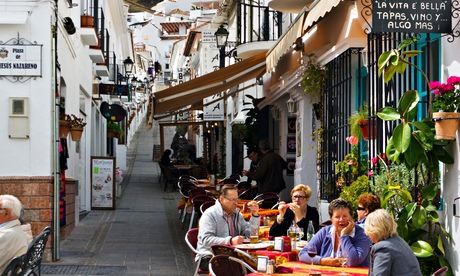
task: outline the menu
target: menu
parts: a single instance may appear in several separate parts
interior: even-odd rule
[[[115,209],[115,171],[116,159],[113,157],[105,157],[91,156],[91,209]]]

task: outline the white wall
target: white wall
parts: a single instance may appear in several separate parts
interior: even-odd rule
[[[452,267],[454,275],[460,275],[460,257],[459,253],[460,249],[460,217],[453,217],[453,199],[460,196],[459,180],[460,172],[460,146],[459,138],[458,135],[456,140],[450,147],[450,152],[454,157],[455,163],[451,165],[444,165],[442,171],[444,176],[442,179],[442,197],[444,201],[444,209],[442,215],[446,230],[449,232],[453,239],[452,244],[446,248],[446,255]],[[458,38],[452,43],[447,42],[445,38],[442,39],[442,62],[443,66],[442,74],[443,76],[441,81],[446,81],[449,76],[460,76],[460,58],[458,54],[458,50],[460,47],[460,42]]]
[[[52,99],[53,95],[52,90],[52,80],[51,26],[52,10],[49,2],[36,2],[28,16],[25,24],[19,25],[0,24],[0,40],[5,42],[12,38],[17,38],[18,34],[22,38],[42,44],[42,76],[35,79],[30,79],[22,83],[18,82],[12,83],[4,78],[0,79],[0,146],[0,176],[50,176],[52,171],[51,146],[53,142],[51,138],[52,128]],[[30,139],[9,139],[8,134],[8,127],[9,97],[27,97],[29,101],[29,113]],[[23,1],[9,1],[10,8],[21,10],[25,8]]]

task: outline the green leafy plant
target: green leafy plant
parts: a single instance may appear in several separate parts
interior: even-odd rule
[[[430,119],[416,120],[417,108],[420,98],[417,90],[409,90],[403,94],[397,107],[385,107],[376,114],[383,121],[399,121],[387,143],[386,154],[389,160],[395,164],[403,164],[416,176],[417,180],[412,193],[393,180],[386,165],[388,184],[383,190],[381,197],[382,206],[394,214],[398,225],[398,232],[401,237],[406,240],[419,260],[423,275],[429,275],[439,266],[449,265],[445,257],[444,242],[451,242],[451,238],[439,222],[436,203],[439,192],[439,161],[450,165],[455,161],[445,149],[447,142],[435,140],[434,124]],[[413,67],[421,73],[428,86],[429,82],[427,75],[415,64],[410,62],[409,58],[417,56],[422,51],[405,49],[418,40],[414,37],[402,41],[397,49],[384,52],[380,55],[378,62],[379,76],[383,75],[384,81],[389,82],[397,72],[403,75],[408,65]],[[452,275],[450,268],[448,274]]]
[[[355,211],[358,206],[357,205],[357,200],[360,195],[365,193],[369,191],[369,181],[368,176],[364,175],[360,175],[356,180],[351,183],[351,185],[343,187],[341,194],[340,192],[340,197],[346,200],[351,203]]]
[[[121,128],[117,123],[110,121],[108,121],[107,125],[107,129],[114,132],[115,133],[120,134],[122,133],[122,129]]]
[[[335,164],[335,171],[337,178],[336,182],[336,186],[339,188],[350,185],[354,181],[361,175],[366,174],[367,170],[366,163],[364,160],[359,160],[358,155],[359,155],[357,146],[353,146],[352,151],[345,156],[344,160],[340,161]]]
[[[69,114],[71,115],[66,115],[65,120],[69,122],[71,128],[77,129],[78,128],[82,128],[86,126],[86,123],[85,123],[83,118],[76,117],[74,114]]]
[[[305,70],[302,76],[301,84],[303,88],[305,94],[312,96],[319,95],[325,83],[327,76],[327,69],[314,62],[309,62],[307,65]]]
[[[358,109],[358,111],[354,113],[348,118],[348,122],[350,127],[350,134],[360,139],[364,138],[363,137],[360,126],[363,121],[368,120],[368,109],[367,105],[363,105],[362,107]]]

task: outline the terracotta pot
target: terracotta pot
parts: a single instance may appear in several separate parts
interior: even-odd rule
[[[359,123],[359,126],[364,140],[375,139],[375,138],[377,134],[377,125],[376,121],[372,120],[370,121],[366,119],[365,120],[361,120]]]
[[[72,141],[73,141],[77,142],[81,140],[82,132],[83,132],[83,128],[72,128],[70,129],[71,137]]]
[[[433,115],[433,119],[435,122],[435,128],[436,134],[435,138],[439,140],[456,140],[456,133],[460,123],[460,113],[454,112],[434,112]]]
[[[107,138],[117,138],[119,137],[119,133],[115,131],[114,131],[111,129],[107,129]]]
[[[94,17],[89,15],[81,15],[81,27],[94,27]]]
[[[68,121],[64,120],[59,120],[59,137],[62,138],[66,138],[69,133],[71,128],[70,127],[70,123]]]

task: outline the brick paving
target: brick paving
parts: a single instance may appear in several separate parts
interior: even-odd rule
[[[123,191],[122,197],[118,199],[116,210],[112,211],[103,210],[91,211],[75,228],[69,237],[61,243],[61,256],[60,261],[43,265],[42,275],[188,275],[192,275],[194,270],[193,256],[184,241],[185,231],[179,221],[176,207],[178,195],[177,191],[164,193],[158,181],[159,168],[157,163],[152,162],[152,154],[153,144],[159,144],[159,128],[157,124],[151,129],[141,127],[128,150],[128,167],[122,187]]]

